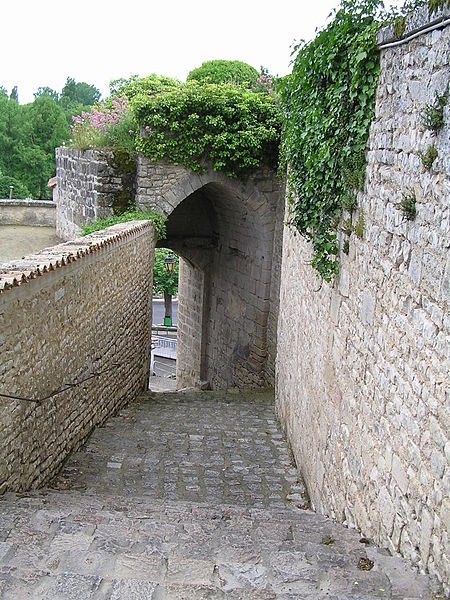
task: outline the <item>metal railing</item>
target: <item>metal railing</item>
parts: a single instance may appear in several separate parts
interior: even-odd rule
[[[152,332],[163,333],[166,335],[171,335],[169,334],[177,333],[177,326],[172,326],[156,325],[152,325]]]
[[[122,366],[129,361],[121,363],[114,363],[110,366],[100,371],[96,371],[81,379],[72,383],[64,383],[62,387],[49,393],[49,394],[41,398],[32,398],[11,394],[0,393],[0,397],[10,399],[32,402],[40,405],[45,401],[53,397],[78,386],[86,382],[102,375],[114,369]]]
[[[157,348],[166,348],[172,350],[176,352],[177,348],[177,339],[173,338],[158,336],[152,336],[152,347]]]

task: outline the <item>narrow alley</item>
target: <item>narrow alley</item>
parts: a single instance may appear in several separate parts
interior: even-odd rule
[[[306,491],[298,476],[287,445],[276,421],[271,392],[187,392],[155,394],[148,392],[92,433],[85,446],[71,456],[57,477],[47,489],[21,494],[6,494],[0,498],[0,599],[5,600],[133,600],[268,599],[345,600],[440,598],[433,594],[431,579],[413,572],[402,559],[390,556],[357,533],[308,510]]]

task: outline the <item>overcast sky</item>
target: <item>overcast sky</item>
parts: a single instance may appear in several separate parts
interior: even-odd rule
[[[78,0],[71,2],[64,0],[4,0],[1,7],[0,62],[0,84],[10,92],[14,85],[18,86],[20,103],[33,101],[33,94],[39,86],[48,86],[60,92],[68,76],[95,85],[106,97],[110,80],[136,73],[142,77],[150,73],[164,74],[184,80],[191,69],[197,67],[205,60],[222,59],[242,60],[258,68],[263,64],[272,73],[282,75],[290,72],[290,56],[292,43],[301,39],[312,39],[316,28],[326,24],[328,15],[339,4],[338,0],[227,0],[218,3],[213,0],[130,0],[119,2],[99,0]]]

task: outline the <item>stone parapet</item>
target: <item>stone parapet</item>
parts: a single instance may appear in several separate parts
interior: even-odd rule
[[[60,147],[55,150],[56,156],[57,191],[56,195],[57,211],[56,223],[57,235],[63,239],[69,239],[80,232],[82,226],[98,218],[106,218],[114,214],[116,206],[122,210],[128,205],[134,205],[135,183],[135,164],[121,166],[119,161],[113,152],[101,150],[91,150],[83,151],[66,147]]]
[[[445,27],[450,16],[450,5],[439,7],[433,11],[427,6],[420,7],[408,13],[404,18],[404,22],[400,37],[396,32],[396,28],[393,23],[380,29],[377,36],[377,43],[381,46],[392,42],[404,40],[416,34],[420,36],[423,31],[435,25],[439,27]]]
[[[24,199],[25,200],[17,199],[0,199],[0,225],[16,225],[39,226],[50,226],[55,227],[56,223],[56,207],[55,203],[51,201]]]
[[[17,491],[40,486],[54,476],[68,454],[80,446],[92,430],[147,387],[150,356],[151,320],[151,296],[154,242],[154,231],[150,221],[138,221],[123,224],[56,246],[21,260],[3,264],[0,276],[0,426],[2,433],[0,447],[0,493],[9,490]]]

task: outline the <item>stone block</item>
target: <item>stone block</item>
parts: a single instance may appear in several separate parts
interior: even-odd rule
[[[420,524],[420,546],[419,546],[421,558],[424,565],[427,565],[430,550],[432,531],[433,533],[433,519],[427,508],[422,509]]]
[[[393,453],[392,468],[392,474],[395,480],[403,494],[407,493],[408,487],[408,478],[402,463],[397,455]]]
[[[372,325],[374,320],[375,307],[376,301],[375,297],[373,293],[366,289],[363,293],[362,305],[361,310],[361,319],[364,324]]]

